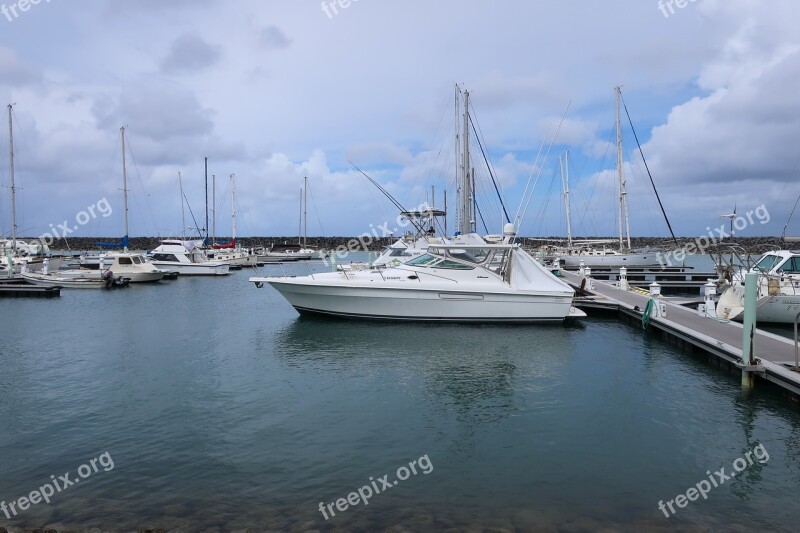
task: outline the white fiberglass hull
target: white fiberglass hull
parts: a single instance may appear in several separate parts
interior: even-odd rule
[[[26,272],[19,275],[26,281],[37,286],[50,287],[75,288],[80,289],[98,289],[106,287],[106,281],[96,278],[64,277],[53,274],[46,274]]]
[[[267,257],[276,258],[282,261],[287,261],[308,260],[312,258],[315,254],[312,250],[308,252],[266,252],[265,255]]]
[[[654,252],[650,253],[611,255],[563,255],[558,257],[566,268],[579,268],[581,261],[583,261],[584,265],[591,268],[614,267],[629,267],[633,266],[640,267],[654,267],[663,266],[659,263],[657,254]]]
[[[129,283],[147,283],[160,281],[166,273],[157,269],[137,271],[134,269],[129,269],[111,268],[112,274],[116,277],[121,277],[129,280]],[[65,270],[57,271],[56,274],[61,277],[68,278],[102,279],[103,272],[96,270]]]
[[[304,278],[264,278],[268,283],[281,293],[298,312],[358,318],[393,320],[469,322],[519,322],[560,321],[569,315],[573,296],[562,294],[541,294],[521,292],[481,292],[465,290],[452,290],[397,287],[338,286],[308,283]]]
[[[185,263],[165,261],[151,261],[151,263],[164,272],[175,272],[185,276],[191,275],[195,276],[200,275],[214,276],[215,275],[228,275],[230,272],[230,266],[225,263]]]
[[[768,296],[760,298],[757,302],[756,322],[793,324],[800,310],[800,296],[788,295],[780,295],[776,296]],[[743,302],[739,300],[732,302],[723,294],[717,307],[717,315],[723,318],[740,322],[744,320],[744,311]]]

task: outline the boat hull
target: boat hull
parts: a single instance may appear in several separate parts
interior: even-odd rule
[[[40,287],[60,287],[66,289],[102,289],[107,287],[107,281],[95,278],[73,278],[50,275],[31,273],[22,273],[21,276],[27,282]]]
[[[230,272],[230,265],[224,263],[220,264],[196,263],[185,263],[171,262],[151,261],[158,269],[164,272],[176,272],[183,276],[198,276],[203,275],[207,276],[228,275]]]
[[[412,321],[504,323],[561,321],[570,314],[572,297],[564,294],[543,294],[520,292],[479,292],[424,289],[314,285],[275,278],[266,282],[275,288],[300,314],[313,314],[362,319]]]
[[[663,266],[658,260],[657,253],[611,255],[574,255],[558,256],[562,263],[567,268],[579,268],[582,260],[584,265],[591,268],[608,267],[628,267],[632,266],[641,267],[654,267]]]

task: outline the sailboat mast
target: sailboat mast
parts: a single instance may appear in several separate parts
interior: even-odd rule
[[[458,199],[461,189],[461,177],[460,168],[461,164],[459,160],[460,152],[459,114],[459,93],[460,89],[457,83],[455,87],[454,108],[454,115],[455,113],[454,124],[455,138],[454,147],[455,177],[456,181],[457,197]],[[456,206],[455,221],[456,232],[460,232],[462,212],[460,204],[457,202]]]
[[[186,226],[185,217],[185,207],[184,202],[185,204],[184,194],[182,186],[182,178],[180,170],[178,173],[179,181],[180,195],[182,218],[182,227],[181,234],[183,241],[186,238],[185,233]]]
[[[120,128],[121,138],[122,164],[123,186],[123,196],[124,218],[124,228],[123,247],[126,252],[129,235],[128,206],[127,172],[126,163],[125,131],[124,126]]]
[[[298,246],[302,245],[302,215],[303,191],[301,187],[299,197],[300,203],[299,207],[298,230]]]
[[[12,229],[12,250],[16,251],[16,234],[17,228],[16,224],[15,173],[14,155],[13,132],[12,104],[8,104],[9,141],[10,179],[11,203]]]
[[[303,248],[306,249],[307,247],[307,186],[308,178],[304,176],[304,186],[303,209]]]
[[[235,181],[235,174],[230,174],[231,188],[231,192],[232,214],[232,242],[235,246],[237,233],[236,218],[236,204]]]
[[[616,101],[616,119],[617,141],[617,161],[619,184],[619,210],[618,214],[619,220],[619,247],[623,248],[623,232],[627,239],[627,248],[631,249],[627,196],[626,181],[624,176],[622,142],[622,135],[620,114],[621,92],[621,87],[615,87]]]
[[[567,219],[567,245],[572,249],[572,216],[570,212],[569,197],[569,148],[564,154],[563,164],[560,156],[558,159],[559,165],[561,168],[561,185],[564,191],[564,209]]]
[[[216,194],[215,175],[212,175],[212,237],[212,245],[215,244],[216,234]]]
[[[462,188],[461,209],[463,216],[460,231],[465,234],[474,231],[475,220],[473,200],[473,192],[470,168],[469,131],[469,91],[464,91],[464,113],[463,136],[463,149],[462,174],[463,178]]]
[[[205,175],[205,228],[205,238],[206,242],[208,241],[209,225],[208,199],[208,157],[204,157]]]

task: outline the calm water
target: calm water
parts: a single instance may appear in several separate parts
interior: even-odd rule
[[[277,530],[439,530],[443,529],[570,530],[796,530],[800,513],[800,411],[765,389],[742,394],[738,378],[713,369],[634,328],[609,319],[592,318],[570,326],[476,326],[367,323],[300,318],[269,286],[259,290],[245,281],[253,272],[243,271],[223,279],[186,279],[116,291],[64,291],[58,300],[0,300],[0,498],[10,503],[68,471],[73,479],[79,467],[107,451],[115,466],[96,473],[9,520],[0,513],[2,526],[119,530],[159,527],[184,531]],[[657,506],[707,478],[706,471],[726,467],[761,443],[770,460],[753,466],[667,519]],[[317,506],[334,501],[387,474],[394,480],[398,468],[427,455],[431,468],[325,521]],[[261,272],[282,272],[274,265]],[[304,273],[308,266],[286,268]]]

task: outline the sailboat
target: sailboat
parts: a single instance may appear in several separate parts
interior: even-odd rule
[[[9,153],[9,168],[11,215],[11,239],[0,239],[0,275],[7,278],[16,278],[26,264],[29,271],[41,270],[44,265],[44,258],[49,252],[47,245],[41,241],[35,244],[30,244],[17,238],[16,207],[15,162],[13,120],[13,105],[8,103]],[[61,258],[52,258],[52,268],[59,268],[61,264]]]
[[[171,272],[176,272],[181,275],[193,275],[214,276],[229,275],[231,266],[225,262],[209,260],[204,247],[207,241],[207,234],[205,239],[190,240],[185,238],[179,239],[170,239],[162,240],[160,245],[148,254],[150,261],[159,268]],[[181,174],[178,173],[180,188],[182,214],[186,199],[183,191]],[[207,181],[207,164],[208,158],[206,158],[206,183]],[[185,221],[182,215],[183,227],[186,227]],[[209,218],[206,214],[206,223]]]
[[[268,258],[274,258],[283,261],[289,261],[306,260],[311,259],[317,255],[317,251],[313,249],[308,248],[307,241],[307,198],[308,178],[304,177],[304,186],[300,193],[300,227],[298,233],[298,245],[292,245],[287,244],[279,245],[273,245],[271,249],[264,254]]]
[[[616,86],[616,134],[618,193],[618,219],[619,235],[617,247],[611,246],[612,240],[595,240],[573,241],[571,233],[569,194],[569,152],[567,152],[562,169],[562,179],[568,234],[568,247],[556,250],[554,254],[566,268],[577,268],[582,264],[591,268],[604,267],[653,267],[660,266],[656,252],[634,252],[631,248],[630,226],[628,204],[627,182],[624,171],[621,119],[621,88]]]
[[[237,221],[236,217],[237,203],[235,187],[235,174],[230,175],[232,219],[232,231],[231,240],[227,243],[216,243],[212,237],[211,249],[208,253],[208,257],[216,261],[220,261],[229,264],[231,268],[241,269],[243,267],[253,267],[257,266],[257,256],[249,251],[242,248],[237,244]],[[216,225],[215,178],[213,184],[213,220],[214,234],[216,234]]]
[[[98,270],[101,277],[105,270],[106,258],[110,261],[109,269],[114,275],[124,277],[132,283],[140,283],[157,282],[164,278],[165,272],[147,260],[143,254],[129,253],[128,248],[129,239],[128,200],[126,154],[126,146],[125,127],[120,127],[121,141],[123,190],[124,235],[119,243],[94,243],[104,249],[117,248],[122,248],[123,252],[113,252],[96,256],[81,256],[80,265],[83,269]]]

